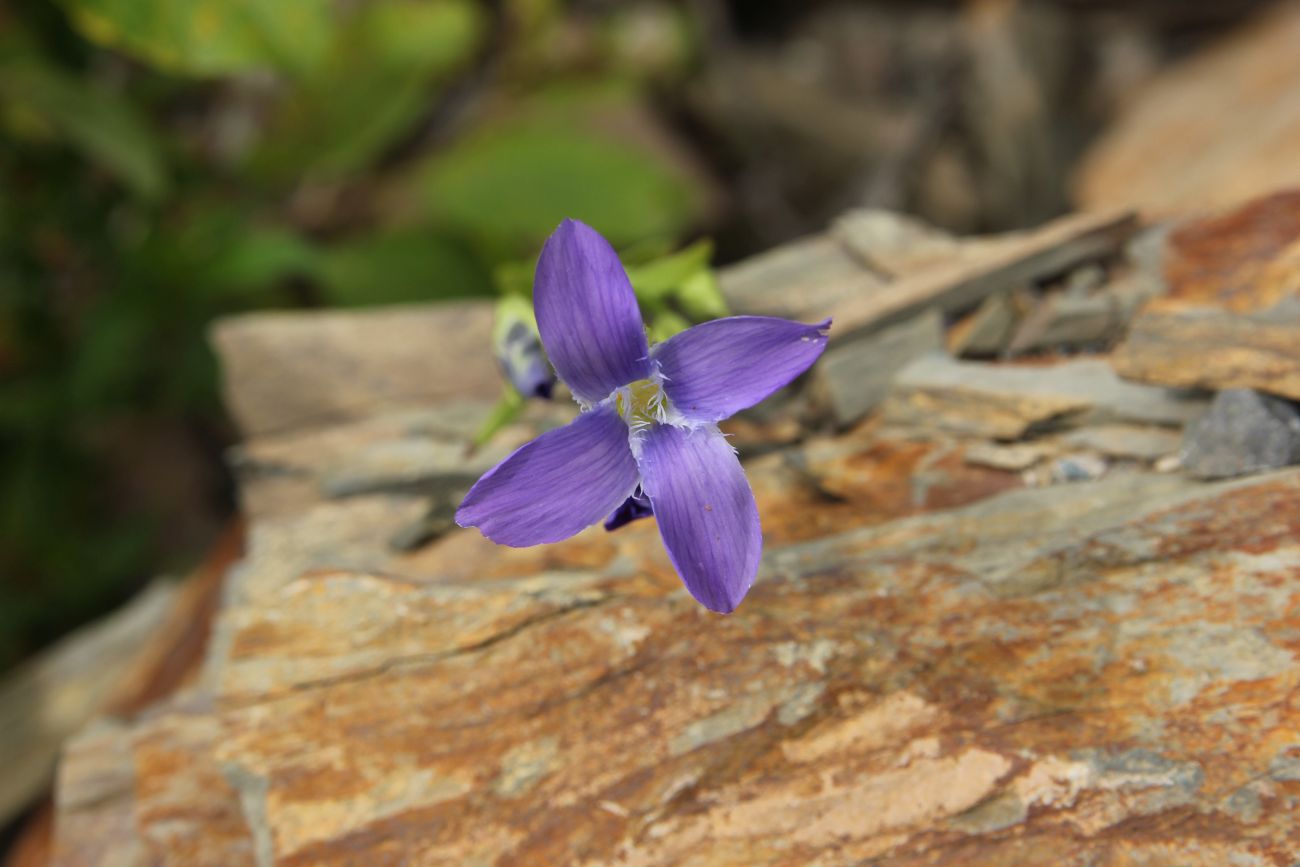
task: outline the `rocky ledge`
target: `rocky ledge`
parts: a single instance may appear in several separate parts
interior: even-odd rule
[[[709,615],[681,589],[649,521],[539,549],[506,550],[448,524],[447,511],[481,467],[538,430],[564,422],[569,407],[541,404],[472,458],[464,447],[494,397],[486,342],[456,349],[467,375],[449,383],[381,336],[395,332],[415,346],[460,346],[442,336],[487,333],[485,307],[264,317],[226,322],[218,331],[232,407],[250,438],[233,457],[250,526],[246,559],[229,574],[200,683],[131,717],[100,720],[65,749],[56,793],[56,864],[367,865],[1293,864],[1300,855],[1300,479],[1292,387],[1299,325],[1260,313],[1279,303],[1272,280],[1254,310],[1251,285],[1182,287],[1179,262],[1291,255],[1223,238],[1260,222],[1213,217],[1152,230],[1125,213],[1077,217],[1012,237],[959,240],[887,213],[856,213],[827,232],[728,270],[722,284],[735,311],[817,317],[832,308],[843,321],[824,362],[800,389],[734,425],[764,518],[767,547],[756,588],[734,616]],[[1213,421],[1225,402],[1188,386],[1225,391],[1275,422],[1263,438]],[[1186,346],[1174,377],[1146,347],[1186,323],[1200,346]],[[1209,450],[1220,460],[1211,474],[1182,464]],[[1268,213],[1300,214],[1295,197]],[[1231,375],[1211,370],[1229,353]]]

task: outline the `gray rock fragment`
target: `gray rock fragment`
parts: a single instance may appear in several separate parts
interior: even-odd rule
[[[889,395],[896,373],[911,361],[942,348],[943,334],[942,324],[936,311],[929,312],[870,334],[851,338],[842,344],[833,341],[813,372],[814,380],[836,424],[843,426],[856,421],[878,405]]]
[[[1021,314],[1011,293],[1005,292],[992,295],[985,299],[969,318],[953,329],[950,338],[950,350],[954,355],[965,358],[976,357],[995,357],[1003,352],[1014,333]]]
[[[896,277],[951,258],[959,250],[960,242],[949,233],[908,215],[880,209],[855,209],[845,213],[835,220],[830,233],[852,254],[861,260],[872,270]]]
[[[1202,402],[1167,389],[1144,387],[1121,381],[1103,359],[1080,359],[1048,366],[1018,366],[958,361],[939,355],[926,355],[899,371],[882,411],[888,423],[925,430],[943,430],[954,433],[1003,440],[1017,439],[1031,432],[1116,422],[1179,426],[1198,415]]]
[[[1181,463],[1188,473],[1196,478],[1211,479],[1247,475],[1300,463],[1300,409],[1292,402],[1248,389],[1228,389],[1218,393],[1206,414],[1188,426],[1184,435]]]

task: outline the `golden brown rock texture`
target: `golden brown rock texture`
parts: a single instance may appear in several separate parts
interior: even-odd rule
[[[756,588],[735,615],[708,614],[682,590],[649,520],[608,535],[596,527],[563,544],[520,550],[495,547],[473,531],[454,531],[415,551],[397,552],[387,540],[428,510],[428,496],[466,482],[439,445],[481,410],[380,401],[366,417],[352,407],[318,430],[265,423],[283,415],[273,400],[244,404],[246,429],[276,431],[248,442],[239,465],[250,522],[245,561],[229,574],[200,685],[132,718],[95,724],[66,748],[56,798],[56,865],[227,867],[282,865],[1005,865],[1009,864],[1292,865],[1300,856],[1300,583],[1300,469],[1212,485],[1149,471],[1137,460],[1093,481],[1028,488],[1020,475],[979,465],[980,437],[1021,437],[1043,422],[1084,432],[1138,425],[1176,431],[1188,407],[1159,388],[1120,383],[1099,359],[1028,368],[922,360],[900,375],[892,409],[844,434],[773,446],[747,460],[768,544]],[[942,429],[918,405],[945,406]],[[362,387],[349,380],[337,386],[349,401]]]
[[[1117,372],[1128,379],[1170,386],[1221,389],[1250,388],[1300,401],[1300,315],[1277,313],[1245,317],[1207,309],[1170,310],[1152,309],[1137,315],[1127,338],[1111,359]]]
[[[162,706],[128,731],[92,731],[73,747],[60,789],[60,864],[92,863],[108,845],[143,864],[840,864],[887,856],[890,863],[1290,863],[1300,852],[1293,834],[1300,783],[1294,579],[1300,566],[1300,471],[1214,487],[1146,476],[1004,494],[961,509],[859,528],[769,549],[759,585],[735,617],[709,616],[683,595],[645,525],[612,544],[594,533],[564,545],[559,557],[587,561],[585,567],[455,581],[390,572],[322,570],[290,580],[227,613],[228,641],[212,693]],[[471,538],[441,542],[445,556],[460,556]]]
[[[1219,46],[1173,65],[1132,96],[1119,120],[1086,157],[1077,182],[1078,198],[1081,207],[1140,206],[1149,214],[1164,216],[1227,206],[1288,185],[1300,185],[1300,51],[1300,4],[1286,2],[1275,4],[1259,21],[1225,38]]]
[[[1264,310],[1300,293],[1300,188],[1269,194],[1224,212],[1182,222],[1170,231],[1164,257],[1164,270],[1172,303],[1217,306],[1240,314]]]

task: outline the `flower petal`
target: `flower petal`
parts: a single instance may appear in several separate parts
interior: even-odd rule
[[[702,323],[676,335],[655,348],[654,356],[665,379],[664,389],[676,409],[690,421],[715,422],[756,404],[786,385],[812,365],[824,350],[827,343],[830,319],[814,326],[775,317],[738,316]]]
[[[651,500],[660,532],[672,562],[693,597],[710,610],[727,614],[736,608],[751,586],[759,564],[762,538],[757,507],[742,468],[728,441],[714,428],[689,429],[670,425],[653,425],[638,439],[638,460],[643,478],[642,487]]]
[[[576,220],[565,220],[546,242],[537,265],[534,289],[534,307],[539,331],[547,354],[560,376],[579,399],[589,404],[603,400],[616,388],[649,376],[648,346],[643,323],[632,287],[613,248],[595,230]]]
[[[560,541],[603,519],[632,494],[638,484],[638,470],[630,448],[628,427],[612,406],[585,412],[567,426],[547,432],[516,450],[482,477],[470,490],[455,515],[458,525],[478,527],[490,540],[515,548]]]

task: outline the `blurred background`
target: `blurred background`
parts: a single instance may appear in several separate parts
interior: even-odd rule
[[[217,371],[204,334],[215,316],[254,309],[357,306],[493,295],[529,266],[541,241],[565,215],[588,220],[637,262],[707,236],[719,266],[817,229],[848,206],[896,208],[960,233],[1008,230],[1127,195],[1187,142],[1165,138],[1125,172],[1089,172],[1090,161],[1146,92],[1268,11],[1265,3],[1180,0],[1141,2],[838,2],[455,0],[9,0],[0,17],[0,672],[128,598],[157,574],[191,570],[233,518],[232,490],[221,459],[234,434],[219,408]],[[1255,134],[1224,115],[1206,121],[1240,139]],[[1294,66],[1295,45],[1262,60]]]

